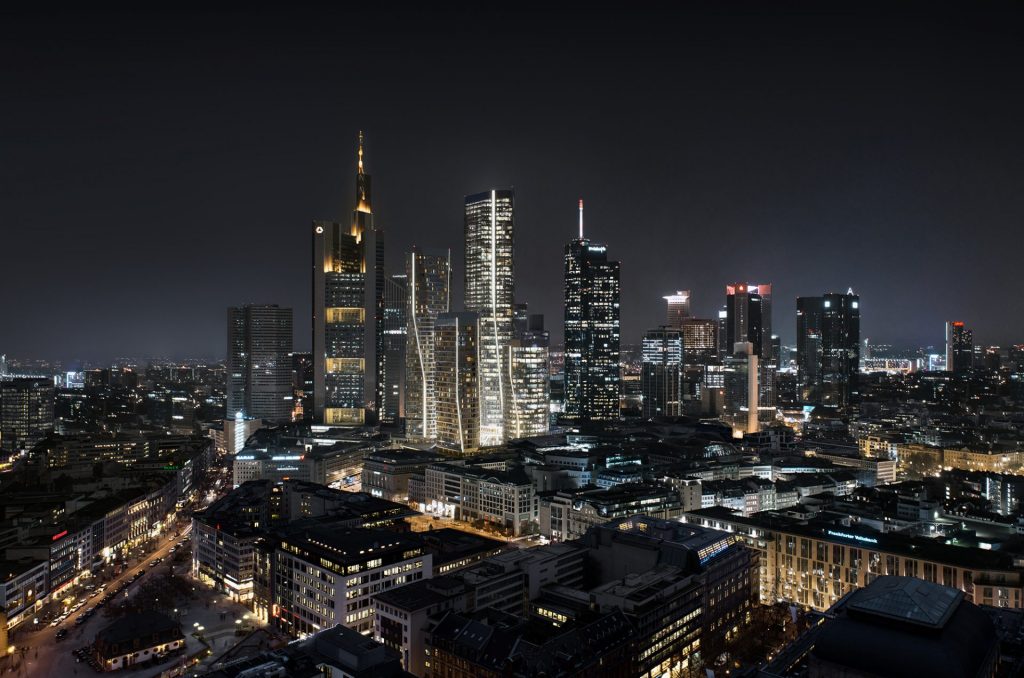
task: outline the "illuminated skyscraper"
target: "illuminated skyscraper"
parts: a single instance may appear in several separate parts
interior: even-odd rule
[[[620,348],[620,262],[608,260],[606,246],[594,243],[583,236],[583,204],[581,199],[579,206],[579,237],[569,242],[565,250],[565,413],[568,418],[579,421],[617,420],[619,416],[620,378],[619,354]]]
[[[736,343],[749,342],[753,344],[755,353],[763,360],[773,360],[771,339],[772,333],[771,310],[771,284],[752,285],[741,283],[726,286],[726,345],[730,350]]]
[[[480,381],[478,376],[479,356],[479,318],[475,312],[442,313],[435,322],[435,379],[437,442],[438,447],[462,455],[472,454],[479,450],[481,443]]]
[[[292,309],[271,305],[248,305],[228,309],[228,347],[226,371],[226,410],[231,418],[242,412],[245,418],[264,419],[280,423],[290,421],[294,405],[292,379],[292,350],[293,326]]]
[[[379,421],[383,424],[396,425],[404,418],[407,329],[408,302],[407,297],[407,275],[403,273],[388,276],[385,280],[384,300],[382,322],[382,349],[378,357],[380,368],[381,399],[379,407]]]
[[[509,347],[508,363],[509,371],[510,396],[507,400],[506,426],[509,439],[543,435],[549,432],[550,408],[549,348],[549,334],[544,328],[542,315],[529,315],[525,327],[517,330]]]
[[[504,363],[512,336],[514,285],[513,245],[514,215],[514,191],[503,188],[465,197],[465,275],[464,279],[465,309],[479,314],[480,404],[480,443],[485,446],[501,444],[506,438],[504,419],[509,388],[507,381],[507,367]]]
[[[405,405],[406,435],[413,440],[432,441],[437,438],[435,387],[435,324],[439,315],[450,312],[450,254],[431,255],[415,251],[406,255],[406,265],[408,309],[408,329],[406,349]]]
[[[740,342],[735,345],[733,354],[723,360],[724,383],[725,396],[724,401],[724,411],[733,426],[734,434],[755,433],[759,431],[760,423],[760,412],[763,405],[763,394],[759,379],[762,372],[757,355],[751,342]]]
[[[963,373],[969,371],[973,366],[974,361],[973,334],[972,330],[968,329],[962,321],[948,321],[946,325],[946,370],[955,373]]]
[[[355,210],[350,224],[326,221],[313,221],[313,339],[315,420],[326,424],[357,425],[365,423],[367,410],[378,410],[383,397],[385,363],[376,359],[383,352],[384,272],[383,236],[373,223],[370,175],[364,172],[362,136],[360,132],[359,142]]]
[[[669,416],[678,416],[682,414],[683,360],[683,339],[681,330],[663,326],[657,329],[648,330],[643,338],[642,349],[642,389],[643,397],[642,412],[644,417]]]
[[[684,365],[705,365],[716,360],[718,353],[718,324],[716,320],[694,318],[690,317],[683,319],[681,329],[684,353]]]
[[[0,379],[0,451],[11,453],[29,450],[54,429],[54,404],[55,392],[53,379],[49,377],[30,377],[26,376]]]
[[[666,326],[672,328],[681,329],[685,320],[691,317],[690,306],[690,291],[678,291],[674,294],[662,297],[666,300],[667,305]]]

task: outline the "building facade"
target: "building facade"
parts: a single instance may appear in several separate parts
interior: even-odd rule
[[[286,422],[291,420],[293,408],[292,357],[293,309],[270,305],[248,305],[228,309],[228,350],[226,370],[227,395],[226,410],[232,418],[241,413],[243,418],[265,419],[275,422]]]
[[[484,405],[479,375],[480,362],[479,358],[480,332],[479,316],[475,313],[463,312],[441,314],[436,321],[434,339],[435,362],[436,442],[440,448],[462,455],[472,454],[481,447],[481,411]]]
[[[571,241],[565,248],[565,416],[576,421],[613,421],[619,418],[620,403],[620,263],[608,259],[606,246],[594,243],[583,237],[583,206],[580,200],[580,237]]]
[[[501,444],[506,438],[505,427],[506,399],[511,397],[505,364],[512,335],[514,288],[514,193],[512,189],[494,190],[465,197],[465,242],[464,305],[466,310],[479,315],[480,442],[485,446]]]
[[[508,409],[506,416],[507,438],[521,438],[548,434],[550,418],[549,335],[543,327],[543,315],[530,315],[525,327],[516,333],[509,346],[507,359],[510,396],[506,401]]]
[[[408,309],[407,313],[408,331],[406,342],[405,410],[406,436],[413,440],[432,441],[437,438],[435,381],[436,373],[435,346],[435,325],[438,315],[450,312],[450,278],[451,274],[450,255],[429,255],[416,250],[406,255],[406,268]]]
[[[737,342],[749,342],[753,344],[755,354],[764,361],[773,360],[771,339],[772,333],[772,319],[771,306],[772,286],[768,284],[755,284],[735,283],[726,287],[726,350],[730,352]]]
[[[408,324],[408,280],[405,273],[387,276],[385,280],[381,332],[381,350],[378,360],[380,369],[378,418],[381,424],[393,426],[400,424],[405,418],[405,391],[406,355]]]
[[[37,443],[53,430],[54,416],[54,387],[52,379],[45,377],[15,377],[0,380],[0,451],[9,454],[31,449]]]
[[[682,415],[683,360],[684,356],[682,335],[681,330],[663,327],[646,331],[642,345],[642,413],[644,417],[677,416]]]
[[[377,358],[383,344],[382,321],[385,288],[383,234],[373,223],[370,175],[364,172],[362,138],[360,133],[356,190],[356,205],[350,225],[328,221],[313,221],[313,334],[314,386],[314,420],[333,425],[361,425],[367,420],[367,410],[377,410],[379,397],[378,388],[380,367]]]

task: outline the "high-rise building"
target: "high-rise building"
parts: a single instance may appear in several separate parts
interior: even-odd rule
[[[718,358],[723,359],[732,353],[731,347],[728,343],[728,309],[724,307],[718,311],[717,322]]]
[[[764,360],[773,360],[772,351],[771,293],[772,289],[770,284],[761,284],[753,285],[741,283],[726,286],[726,348],[731,349],[736,343],[747,342],[753,343],[756,354]]]
[[[667,303],[666,327],[678,329],[682,328],[684,321],[691,317],[690,304],[690,291],[678,291],[674,294],[663,297]]]
[[[761,399],[759,357],[754,349],[752,342],[741,342],[736,344],[734,354],[723,361],[724,375],[724,411],[732,423],[734,434],[755,433],[759,431],[759,414]]]
[[[450,254],[432,255],[414,251],[406,255],[406,267],[408,308],[407,315],[408,331],[406,341],[405,410],[406,434],[411,440],[432,441],[437,438],[435,387],[435,324],[439,315],[450,312]]]
[[[462,455],[472,454],[479,450],[481,443],[481,408],[482,400],[478,368],[479,364],[480,330],[479,316],[471,311],[440,314],[435,321],[435,366],[436,438],[438,447]]]
[[[518,328],[509,347],[508,363],[509,371],[510,397],[506,400],[509,410],[505,416],[508,438],[519,438],[543,435],[549,432],[550,408],[549,348],[549,334],[544,328],[543,315],[529,315],[524,327]]]
[[[15,377],[0,380],[0,451],[6,454],[15,453],[30,449],[53,430],[54,418],[54,399],[55,393],[53,380],[49,377]]]
[[[663,326],[657,329],[648,330],[643,338],[642,349],[642,413],[644,417],[671,416],[678,416],[682,414],[683,342],[682,332],[678,329]]]
[[[581,199],[579,206],[579,237],[569,242],[565,250],[565,412],[568,418],[579,421],[617,420],[619,416],[620,378],[619,354],[620,350],[620,263],[608,259],[606,246],[592,242],[583,236],[583,204]]]
[[[479,355],[481,445],[487,446],[501,444],[506,438],[504,419],[509,388],[507,381],[507,367],[504,363],[512,336],[514,285],[513,245],[514,217],[514,193],[512,189],[494,190],[465,197],[465,240],[464,304],[466,311],[478,313],[480,330]]]
[[[405,384],[408,304],[407,295],[408,282],[407,273],[389,275],[385,280],[384,300],[382,319],[382,336],[381,351],[378,357],[380,368],[380,388],[381,400],[378,408],[379,420],[382,424],[395,425],[401,423],[405,415]]]
[[[368,410],[377,410],[383,397],[382,362],[376,358],[382,352],[384,295],[385,288],[383,234],[373,223],[370,175],[364,171],[362,133],[359,138],[356,192],[356,204],[350,224],[327,221],[313,221],[313,335],[315,420],[330,425],[362,425],[366,420]]]
[[[693,366],[704,365],[715,360],[718,355],[718,324],[717,320],[694,318],[690,317],[683,320],[680,328],[682,335],[684,354],[684,364]]]
[[[947,321],[946,326],[946,370],[955,373],[963,373],[970,370],[973,366],[974,359],[973,350],[973,332],[965,326],[963,321]]]
[[[821,384],[821,399],[823,403],[843,407],[848,405],[859,396],[857,382],[860,364],[860,320],[859,297],[850,290],[846,293],[829,293],[822,296],[821,346],[820,380]]]
[[[292,348],[293,320],[292,309],[273,304],[233,307],[228,309],[228,350],[226,370],[226,384],[227,390],[226,411],[231,417],[242,411],[244,417],[282,422],[291,421],[294,404],[292,380]]]
[[[857,380],[860,358],[860,322],[859,297],[850,291],[846,293],[829,293],[819,297],[798,297],[797,302],[797,346],[798,396],[805,402],[846,407],[857,395]]]
[[[796,333],[798,397],[805,402],[817,402],[819,397],[821,350],[822,297],[797,297],[797,322]]]

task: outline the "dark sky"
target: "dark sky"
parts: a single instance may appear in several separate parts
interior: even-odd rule
[[[706,3],[675,15],[622,7],[606,14],[583,10],[427,11],[201,13],[0,15],[0,291],[0,352],[18,357],[223,356],[226,306],[250,302],[274,302],[295,307],[296,350],[310,346],[310,220],[348,217],[353,201],[355,134],[364,128],[378,223],[386,229],[393,264],[411,244],[452,248],[461,279],[462,197],[495,186],[514,185],[517,191],[517,297],[545,314],[556,338],[561,336],[562,251],[576,229],[576,199],[586,199],[587,233],[622,261],[623,340],[631,342],[663,319],[663,293],[692,288],[698,314],[712,315],[724,300],[723,284],[736,280],[775,283],[775,326],[785,341],[793,340],[794,297],[853,287],[861,295],[862,335],[877,341],[939,343],[945,318],[965,319],[984,343],[1024,341],[1024,314],[1017,294],[1024,213],[1024,30],[1011,6],[985,4],[990,14],[938,14],[903,4],[901,13]]]

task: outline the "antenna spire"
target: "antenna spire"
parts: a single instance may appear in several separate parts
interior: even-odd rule
[[[363,149],[363,132],[360,130],[358,134],[358,173],[362,175],[364,170],[363,159],[364,152]]]
[[[584,240],[583,223],[583,199],[579,199],[579,236],[580,240]]]

